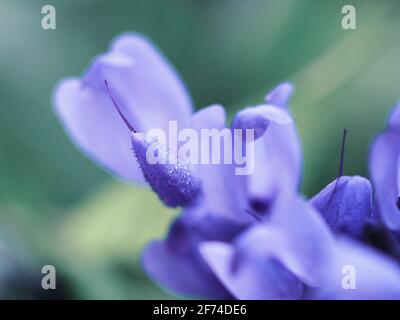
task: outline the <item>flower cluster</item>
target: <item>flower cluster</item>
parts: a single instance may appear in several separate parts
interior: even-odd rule
[[[293,85],[284,82],[267,94],[262,104],[246,108],[236,114],[229,127],[224,110],[220,105],[212,105],[194,113],[191,99],[183,83],[166,59],[149,40],[139,34],[123,34],[113,41],[109,51],[96,57],[82,77],[65,79],[57,86],[54,96],[55,110],[66,131],[79,148],[97,163],[118,177],[136,183],[147,183],[167,206],[182,207],[182,211],[172,224],[166,239],[153,241],[144,250],[142,260],[144,268],[148,275],[162,286],[176,293],[193,297],[227,299],[400,299],[400,269],[398,258],[396,230],[400,229],[400,107],[396,108],[390,117],[385,131],[376,138],[372,146],[370,160],[370,173],[373,185],[365,178],[358,176],[343,176],[341,172],[333,182],[309,200],[300,195],[298,188],[301,176],[302,154],[298,134],[289,109],[289,101],[293,92]],[[236,176],[233,164],[204,164],[188,165],[181,163],[148,164],[145,156],[147,148],[158,141],[149,140],[145,134],[149,129],[158,128],[167,132],[168,121],[177,121],[179,128],[206,129],[254,129],[254,172],[246,176]],[[161,147],[166,157],[175,157]]]

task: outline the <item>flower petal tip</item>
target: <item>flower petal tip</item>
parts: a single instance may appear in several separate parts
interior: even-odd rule
[[[283,82],[277,86],[265,96],[265,101],[268,103],[284,108],[288,108],[288,106],[290,99],[293,94],[294,90],[294,85],[290,82]]]
[[[132,140],[132,148],[146,180],[154,191],[156,192],[165,205],[170,207],[187,206],[193,204],[201,192],[200,182],[193,174],[187,165],[180,163],[169,154],[164,145],[154,138],[148,137],[142,133],[133,133],[131,134]]]

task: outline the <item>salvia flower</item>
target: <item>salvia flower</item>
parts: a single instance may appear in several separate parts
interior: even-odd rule
[[[54,97],[56,111],[68,135],[85,154],[118,177],[133,182],[146,182],[167,206],[184,208],[172,224],[166,238],[151,242],[144,250],[142,258],[143,267],[150,277],[163,287],[181,295],[219,299],[295,299],[400,298],[400,270],[395,260],[363,243],[369,230],[381,230],[380,216],[388,227],[400,227],[399,208],[399,112],[393,112],[386,131],[375,141],[371,154],[371,175],[375,186],[379,212],[376,217],[372,185],[367,178],[343,176],[344,135],[339,176],[308,202],[297,192],[301,176],[302,156],[300,140],[288,105],[294,88],[288,81],[279,85],[266,95],[264,103],[246,108],[238,112],[229,126],[223,106],[215,104],[194,113],[190,96],[183,83],[165,58],[149,40],[139,34],[123,34],[115,39],[107,52],[96,57],[82,77],[66,79],[58,85]],[[237,129],[253,130],[254,156],[254,168],[249,175],[237,175],[233,163],[185,163],[158,138],[148,134],[155,128],[168,134],[168,123],[175,120],[179,129],[189,128],[200,134],[203,129],[227,130],[234,133]],[[357,290],[343,290],[343,271],[353,267],[357,273]],[[150,148],[165,162],[150,163],[146,155]],[[379,247],[371,235],[387,240],[389,236],[380,231],[371,234],[367,242]],[[384,251],[391,253],[398,240],[392,238],[393,247]]]

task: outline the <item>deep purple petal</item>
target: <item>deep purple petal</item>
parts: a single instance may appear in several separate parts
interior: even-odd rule
[[[186,210],[172,225],[166,240],[153,242],[145,248],[142,259],[145,271],[159,284],[179,294],[195,297],[222,299],[230,298],[231,296],[205,262],[199,251],[199,244],[205,241],[215,241],[230,242],[242,229],[242,227],[222,218],[217,215],[204,213],[202,214],[192,212],[192,210]],[[195,211],[204,209],[197,207]]]
[[[107,80],[118,104],[126,117],[136,130],[143,131],[154,128],[160,128],[167,132],[168,120],[177,120],[180,126],[186,126],[192,110],[191,101],[184,86],[166,59],[160,54],[155,46],[143,36],[136,34],[124,34],[115,39],[109,51],[99,56],[95,59],[81,79],[75,78],[62,81],[55,90],[54,97],[54,103],[57,113],[67,132],[80,149],[103,166],[122,178],[131,181],[143,181],[142,175],[130,149],[130,139],[129,132],[113,105],[103,82]]]
[[[310,202],[321,214],[330,227],[335,233],[348,235],[354,238],[361,238],[365,224],[372,213],[372,188],[370,182],[365,178],[358,176],[349,177],[347,176],[342,176],[331,183],[311,199]]]
[[[148,137],[142,133],[132,133],[132,147],[141,169],[146,180],[164,203],[166,205],[170,207],[185,206],[192,205],[199,197],[201,193],[200,181],[194,175],[188,166],[177,161],[168,152],[166,146],[161,143],[155,138],[150,136]],[[154,163],[149,163],[147,156],[147,151],[151,147],[158,155],[158,162]]]
[[[224,299],[229,298],[229,294],[215,277],[208,267],[203,265],[205,263],[199,259],[194,251],[186,254],[176,254],[168,247],[164,241],[153,241],[145,247],[142,260],[144,268],[147,273],[152,279],[163,287],[181,295],[185,295],[197,298]]]

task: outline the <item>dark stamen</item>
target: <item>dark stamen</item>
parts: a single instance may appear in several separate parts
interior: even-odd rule
[[[122,119],[126,125],[129,129],[129,130],[134,132],[135,133],[137,132],[129,122],[122,112],[121,111],[113,97],[111,93],[110,89],[108,85],[107,80],[104,80],[106,88],[107,88],[108,94],[109,94],[114,106]]]
[[[338,186],[340,178],[343,174],[344,160],[344,155],[347,132],[347,129],[344,129],[343,132],[341,148],[340,155],[340,159],[338,176],[336,180],[335,186],[333,191],[328,201],[328,206],[330,206],[331,202],[333,199],[336,193]]]
[[[400,210],[400,197],[398,197],[396,204],[399,210]]]
[[[342,142],[341,147],[340,162],[339,167],[338,178],[342,176],[343,174],[344,157],[345,145],[346,141],[347,129],[344,129],[343,132]]]

